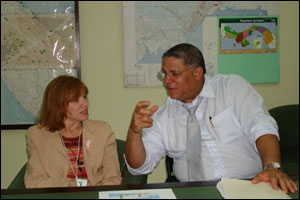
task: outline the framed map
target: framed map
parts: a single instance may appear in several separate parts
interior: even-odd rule
[[[42,103],[43,95],[45,88],[51,80],[60,75],[66,74],[80,78],[80,60],[79,37],[78,1],[1,1],[1,129],[26,129],[35,123]]]

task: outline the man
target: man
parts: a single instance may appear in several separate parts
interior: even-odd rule
[[[280,169],[280,156],[278,128],[276,122],[269,114],[264,105],[262,98],[248,82],[236,75],[218,75],[214,77],[205,76],[205,63],[201,51],[192,45],[183,43],[175,46],[167,51],[163,56],[162,70],[164,74],[164,83],[168,91],[169,96],[165,104],[158,109],[156,105],[146,109],[150,105],[150,101],[142,101],[138,103],[134,111],[132,120],[128,133],[125,152],[126,161],[130,172],[135,175],[151,173],[166,154],[174,159],[173,167],[176,178],[180,181],[196,181],[217,180],[223,177],[229,178],[252,179],[252,183],[257,183],[261,181],[267,181],[272,183],[273,188],[277,190],[279,185],[286,194],[288,190],[294,193],[298,186]],[[190,131],[196,129],[197,134],[192,133],[194,138],[190,139]],[[189,111],[193,107],[196,111]]]

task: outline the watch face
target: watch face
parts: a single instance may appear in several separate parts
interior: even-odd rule
[[[265,166],[264,170],[270,168],[279,168],[282,166],[278,163],[276,162],[272,162],[270,163],[266,166]]]
[[[278,168],[280,168],[280,164],[278,163],[273,163],[273,167]]]

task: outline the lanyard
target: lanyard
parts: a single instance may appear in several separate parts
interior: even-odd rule
[[[78,179],[78,175],[77,177],[78,170],[77,172],[78,165],[78,161],[80,154],[79,147],[80,149],[80,142],[82,131],[82,125],[80,122],[80,130],[79,137],[78,146],[76,160],[76,174],[73,167],[73,166],[67,153],[67,149],[63,139],[62,136],[61,132],[59,130],[59,133],[60,137],[65,149],[68,159],[69,162],[74,175],[76,178],[77,181]]]

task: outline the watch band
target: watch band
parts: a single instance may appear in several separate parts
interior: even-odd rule
[[[277,162],[271,162],[265,166],[264,169],[264,170],[269,169],[280,169],[281,167],[281,165]]]

